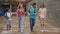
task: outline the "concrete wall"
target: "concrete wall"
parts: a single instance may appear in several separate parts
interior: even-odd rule
[[[47,22],[53,24],[51,25],[58,26],[59,28],[60,22],[60,0],[45,0],[45,2],[44,2],[46,7],[48,11],[47,13],[48,17],[48,18]],[[36,3],[37,1],[37,10],[42,2],[41,1],[41,0],[36,1],[38,0],[34,0],[28,3],[27,4],[27,9],[31,3]]]
[[[60,0],[46,0],[46,7],[48,11],[47,14],[48,12],[48,16],[49,22],[55,24],[55,26],[59,26],[60,24]]]

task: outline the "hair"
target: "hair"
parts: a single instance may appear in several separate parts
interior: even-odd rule
[[[44,9],[45,5],[43,4],[41,4],[40,7],[41,9],[42,7],[41,6],[43,6]]]
[[[20,6],[17,8],[20,9]]]
[[[11,8],[6,8],[6,12],[9,12],[7,11]]]
[[[23,6],[23,4],[21,4],[19,4],[17,8],[20,9],[21,7],[21,5]]]
[[[30,6],[33,6],[33,4],[30,4]]]

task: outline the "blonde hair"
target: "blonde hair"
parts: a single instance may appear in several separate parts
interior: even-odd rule
[[[21,4],[23,6],[20,2],[17,8],[17,9],[21,7]]]

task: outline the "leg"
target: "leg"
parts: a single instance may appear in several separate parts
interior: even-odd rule
[[[46,19],[43,18],[42,21],[43,19],[42,25],[42,29],[45,29],[45,25]]]
[[[24,16],[22,16],[21,19],[21,32],[23,32],[24,28]]]
[[[45,26],[46,21],[45,17],[43,21],[43,26]]]
[[[9,20],[9,30],[11,30],[11,20]]]
[[[32,21],[32,25],[34,28],[35,23],[35,19],[33,19]]]
[[[9,26],[7,24],[7,32],[9,30]]]
[[[18,28],[19,32],[21,27],[20,26],[20,24],[21,18],[19,16],[18,18]]]
[[[7,32],[9,29],[9,22],[8,18],[6,22],[7,24]]]
[[[41,27],[42,29],[42,20],[40,16],[39,15],[39,19]]]
[[[41,20],[41,29],[43,29],[43,28],[44,24],[43,26],[44,22],[43,18],[41,18],[40,22]]]
[[[30,31],[33,31],[33,28],[35,24],[35,19],[32,18],[32,30]]]
[[[32,32],[32,18],[30,18],[30,29]]]

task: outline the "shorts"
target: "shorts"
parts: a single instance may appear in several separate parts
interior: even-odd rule
[[[6,24],[10,26],[11,26],[11,20],[7,19]]]
[[[44,18],[44,19],[48,17],[43,16],[39,16],[39,18]]]
[[[44,16],[39,16],[39,18],[44,18]]]

